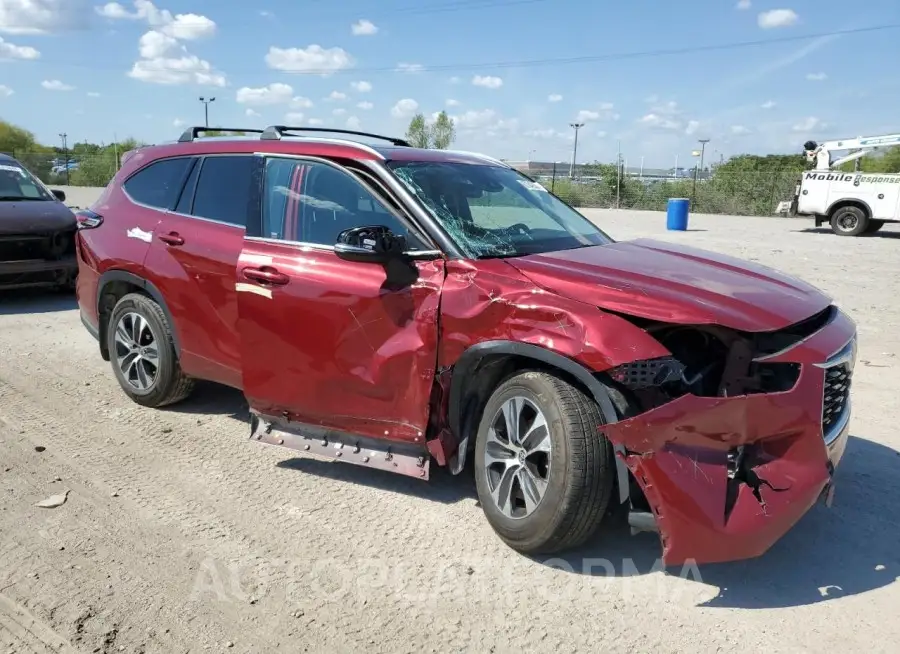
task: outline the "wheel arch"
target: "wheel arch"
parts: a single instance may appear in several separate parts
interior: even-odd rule
[[[492,340],[479,343],[468,348],[457,360],[453,367],[450,383],[448,410],[449,427],[459,443],[457,451],[449,463],[451,474],[459,474],[465,466],[467,455],[484,406],[497,383],[511,370],[535,366],[550,372],[560,373],[577,384],[597,402],[606,424],[615,424],[620,418],[607,389],[592,371],[577,361],[541,346],[506,340]],[[618,454],[616,460],[618,494],[621,504],[628,500],[629,495],[628,470]],[[470,383],[477,378],[477,384]],[[617,452],[621,448],[613,446]]]
[[[161,308],[169,324],[176,353],[179,358],[181,354],[180,343],[177,326],[161,292],[153,283],[133,273],[121,270],[108,270],[101,275],[98,284],[97,300],[98,326],[101,354],[104,360],[109,360],[109,350],[104,336],[106,332],[108,319],[118,299],[129,292],[140,292],[152,298]],[[108,300],[113,297],[112,306]]]
[[[850,206],[856,207],[862,210],[866,215],[867,220],[873,216],[872,210],[868,203],[863,200],[856,198],[845,198],[834,201],[828,208],[826,214],[830,219],[838,210]]]

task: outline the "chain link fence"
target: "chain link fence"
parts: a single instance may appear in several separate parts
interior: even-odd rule
[[[96,187],[105,187],[118,170],[117,159],[122,153],[111,150],[94,154],[69,154],[68,158],[51,152],[4,152],[19,161],[34,174],[47,184]]]
[[[800,178],[800,172],[792,171],[781,173],[769,173],[749,172],[742,174],[714,172],[694,183],[693,179],[651,179],[626,176],[619,179],[599,179],[539,178],[540,182],[572,206],[590,208],[617,208],[639,210],[665,211],[670,198],[692,198],[692,211],[699,213],[758,216],[773,216],[779,201],[791,200]]]

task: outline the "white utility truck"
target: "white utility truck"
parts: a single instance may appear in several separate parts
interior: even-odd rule
[[[812,141],[805,142],[804,149],[808,160],[815,162],[815,168],[804,172],[795,192],[794,200],[779,203],[776,212],[791,215],[813,216],[817,227],[824,223],[829,223],[833,232],[838,235],[853,236],[876,232],[887,222],[900,222],[900,174],[845,172],[835,169],[845,163],[857,160],[874,149],[900,145],[900,134],[886,135],[825,142],[820,145]],[[832,160],[832,153],[851,150],[851,154]]]

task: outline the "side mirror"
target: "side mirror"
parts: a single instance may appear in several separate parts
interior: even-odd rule
[[[384,263],[393,259],[400,259],[408,248],[407,239],[403,236],[394,234],[387,226],[374,225],[352,228],[339,233],[335,247],[335,254],[344,260],[361,262]]]
[[[58,201],[63,202],[66,200],[66,195],[64,191],[57,189],[52,189],[51,191],[52,193]]]

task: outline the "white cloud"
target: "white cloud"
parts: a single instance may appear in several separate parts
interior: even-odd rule
[[[96,98],[101,97],[101,94],[98,92],[87,92],[87,96],[92,98]]]
[[[828,126],[817,117],[811,116],[804,119],[792,127],[792,131],[802,133],[819,131]]]
[[[338,71],[350,68],[354,65],[354,60],[346,51],[339,47],[327,48],[314,44],[304,48],[280,48],[272,46],[265,57],[266,64],[271,68],[287,72],[310,73],[317,73],[326,77]]]
[[[154,59],[164,57],[168,54],[185,52],[184,48],[175,38],[157,31],[151,30],[142,35],[139,40],[139,52],[141,57],[145,59]]]
[[[132,20],[145,22],[152,28],[140,37],[138,46],[140,58],[134,64],[128,76],[145,82],[165,85],[192,84],[221,87],[226,86],[226,78],[208,62],[190,53],[182,43],[214,35],[217,28],[216,23],[207,17],[199,14],[172,14],[169,10],[160,9],[149,0],[133,0],[134,11],[130,11],[120,3],[111,2],[95,8],[97,14],[112,20]]]
[[[297,96],[291,99],[291,105],[290,105],[292,109],[308,109],[314,106],[313,102],[307,98],[302,96]]]
[[[596,109],[581,109],[576,116],[576,122],[591,122],[601,120],[617,120],[620,118],[619,114],[614,112],[614,104],[607,102],[598,104]]]
[[[676,130],[681,129],[682,123],[677,119],[666,117],[656,113],[649,113],[642,117],[639,122],[644,125],[653,128],[668,130]]]
[[[241,87],[236,93],[236,100],[238,103],[257,106],[282,104],[291,101],[293,94],[293,90],[291,86],[283,83],[272,83],[267,86],[255,88],[251,87]]]
[[[167,85],[187,84],[191,83],[204,86],[226,87],[226,78],[220,73],[214,70],[209,62],[201,59],[194,55],[184,53],[179,57],[162,57],[151,59],[141,59],[134,64],[127,76],[146,82]]]
[[[332,111],[332,115],[340,117],[341,116],[346,115],[347,111],[346,109],[342,108],[337,108]]]
[[[362,19],[351,25],[352,34],[356,36],[362,36],[373,35],[378,32],[378,27],[370,21],[366,19]]]
[[[284,117],[286,122],[290,125],[299,125],[303,122],[304,118],[304,114],[300,112],[288,112]]]
[[[354,130],[359,130],[361,127],[361,122],[359,118],[355,116],[349,116],[346,122],[346,128]]]
[[[758,17],[758,25],[763,29],[769,29],[792,26],[799,20],[798,14],[791,9],[776,9],[760,13]]]
[[[700,127],[699,121],[695,120],[689,120],[686,126],[685,130],[685,134],[690,136],[696,134]]]
[[[558,138],[564,139],[569,135],[552,128],[547,128],[545,129],[539,129],[526,131],[524,135],[530,138],[545,139],[543,140]]]
[[[28,46],[19,46],[0,38],[0,61],[13,59],[28,60],[34,60],[40,58],[40,52],[35,48]]]
[[[366,110],[371,110],[374,106],[372,102],[364,101],[362,102],[361,102],[356,105],[359,109]]]
[[[563,97],[562,95],[558,94],[552,94],[547,97],[548,101],[554,103],[562,101]]]
[[[806,75],[806,79],[810,81],[823,81],[827,79],[827,74],[823,72],[819,72],[817,73],[810,73]]]
[[[351,87],[356,91],[360,93],[366,93],[372,91],[373,86],[370,82],[366,81],[356,81],[351,83]]]
[[[445,103],[447,107],[455,107],[460,105],[461,103],[457,100],[450,98],[452,99],[447,99]]]
[[[273,12],[268,10],[261,10],[259,13],[260,16],[264,18],[274,18],[275,16]]]
[[[458,84],[462,81],[460,77],[456,76],[454,76],[449,79],[450,84]]]
[[[0,0],[0,32],[11,34],[33,35],[59,32],[64,30],[86,28],[90,14],[90,0]]]
[[[768,110],[773,108],[777,106],[775,102],[770,100],[771,101],[767,101],[761,105],[761,108],[764,109]]]
[[[483,76],[475,75],[472,80],[473,85],[491,89],[497,89],[503,85],[503,81],[501,78],[494,76]]]
[[[600,113],[595,111],[589,110],[580,110],[576,116],[576,122],[582,123],[599,120],[600,116]]]
[[[177,128],[179,128],[185,126],[185,121],[179,118],[176,118],[173,122],[173,126]]]
[[[600,131],[596,133],[597,137],[601,138],[605,138],[607,136],[607,132],[603,131]]]
[[[342,101],[347,99],[347,95],[345,93],[337,91],[332,91],[326,99],[330,101]]]
[[[746,10],[750,9],[752,4],[750,0],[739,0],[736,5],[737,10]]]
[[[733,135],[746,135],[750,133],[750,129],[745,126],[741,125],[735,125],[731,126],[730,130]]]
[[[459,115],[450,116],[460,131],[474,130],[490,137],[496,136],[500,132],[509,132],[518,129],[518,122],[515,120],[509,120],[502,118],[494,109],[485,109],[481,110],[471,110]]]
[[[114,20],[142,20],[147,22],[150,26],[167,35],[180,40],[194,40],[210,36],[216,32],[217,24],[206,16],[191,13],[185,14],[173,14],[167,10],[158,8],[149,0],[134,0],[133,4],[135,8],[134,12],[129,11],[121,4],[117,2],[111,2],[95,8],[96,13],[106,18]]]
[[[324,124],[324,121],[320,119],[314,118],[310,118],[307,122],[309,126],[320,126]]]
[[[415,114],[419,107],[419,104],[413,99],[406,98],[397,102],[391,110],[391,115],[397,118],[410,118]]]
[[[41,83],[41,85],[44,89],[52,91],[71,91],[75,89],[75,87],[64,83],[58,80],[46,80]]]
[[[3,98],[11,96],[15,92],[11,88],[5,85],[0,84],[0,97],[4,97]]]
[[[251,118],[256,118],[261,117],[261,114],[251,108],[246,108],[245,113],[246,117]]]
[[[396,70],[400,72],[415,73],[423,71],[424,66],[420,64],[416,63],[408,63],[402,62],[397,64]]]

